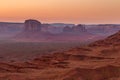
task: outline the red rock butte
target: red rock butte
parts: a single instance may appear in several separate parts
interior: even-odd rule
[[[30,19],[26,20],[25,21],[25,31],[30,31],[34,32],[37,31],[41,31],[41,22],[40,22],[36,20]]]

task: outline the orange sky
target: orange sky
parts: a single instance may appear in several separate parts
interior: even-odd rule
[[[30,18],[37,19],[43,22],[57,22],[74,23],[120,23],[120,0],[0,0],[0,21],[12,21],[16,22],[20,21],[20,22]]]

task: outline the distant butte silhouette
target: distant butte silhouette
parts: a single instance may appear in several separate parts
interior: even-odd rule
[[[25,22],[25,31],[33,31],[31,32],[41,31],[41,22],[40,22],[37,20],[31,19],[27,19],[29,20],[25,20],[24,24]]]

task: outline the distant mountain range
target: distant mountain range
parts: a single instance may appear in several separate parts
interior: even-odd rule
[[[8,38],[12,37],[13,39],[13,37],[17,40],[19,40],[19,38],[23,40],[24,42],[24,40],[35,41],[75,41],[73,40],[78,41],[93,40],[100,39],[104,38],[114,33],[115,33],[120,30],[120,25],[118,24],[98,24],[92,25],[94,24],[89,25],[85,24],[79,24],[77,25],[73,24],[57,23],[47,24],[43,24],[37,20],[31,19],[29,19],[24,22],[26,23],[18,23],[4,22],[0,22],[0,36],[1,38],[6,37],[10,37]]]

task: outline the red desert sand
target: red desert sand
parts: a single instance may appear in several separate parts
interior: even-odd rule
[[[62,53],[55,53],[39,57],[30,61],[24,62],[0,62],[0,80],[120,80],[120,32],[117,33],[103,40],[97,41],[86,46],[72,49]]]

